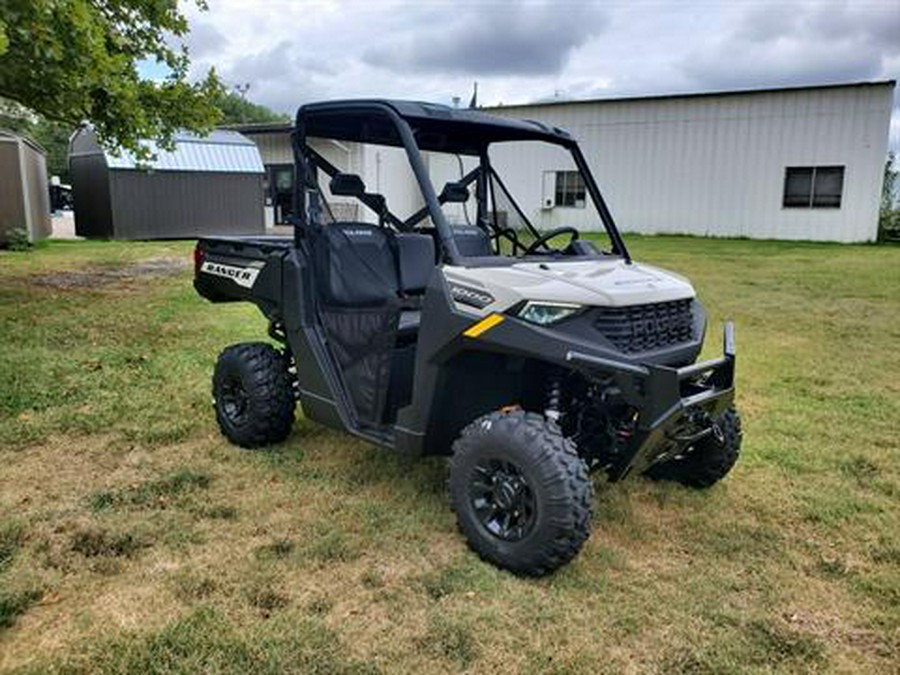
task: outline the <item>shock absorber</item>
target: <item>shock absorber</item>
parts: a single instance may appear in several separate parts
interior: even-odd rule
[[[546,395],[545,409],[544,413],[547,418],[558,423],[562,415],[561,407],[563,394],[563,386],[561,373],[557,370],[552,370],[549,374]]]

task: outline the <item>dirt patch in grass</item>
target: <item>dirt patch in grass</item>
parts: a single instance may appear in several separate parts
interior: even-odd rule
[[[144,260],[119,267],[99,267],[34,275],[28,278],[28,283],[63,290],[94,288],[107,286],[125,281],[135,281],[148,278],[170,277],[185,271],[190,268],[190,263],[186,258],[166,257],[158,257]]]

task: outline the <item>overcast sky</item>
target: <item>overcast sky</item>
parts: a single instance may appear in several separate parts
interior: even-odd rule
[[[745,1],[695,2],[481,1],[322,0],[307,2],[284,0],[210,0],[206,13],[186,7],[192,31],[187,41],[197,73],[213,65],[227,84],[250,83],[249,99],[292,114],[300,103],[320,99],[370,96],[408,98],[448,103],[457,95],[466,106],[477,79],[480,105],[521,103],[550,98],[584,98],[830,83],[897,78],[900,73],[900,0],[780,2]],[[891,146],[900,147],[900,116],[896,102]]]

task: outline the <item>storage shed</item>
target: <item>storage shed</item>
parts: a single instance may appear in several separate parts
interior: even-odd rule
[[[102,147],[92,129],[85,127],[76,132],[70,141],[69,164],[73,190],[76,234],[83,237],[117,239],[176,239],[218,234],[258,234],[264,232],[263,191],[263,166],[256,145],[237,132],[220,130],[203,137],[188,133],[176,134],[174,151],[163,150],[148,141],[147,146],[156,158],[141,164],[129,153],[114,154]]]
[[[47,237],[52,231],[45,154],[43,148],[35,142],[7,131],[0,130],[0,243],[7,243],[17,237],[19,232],[24,232],[31,242]]]

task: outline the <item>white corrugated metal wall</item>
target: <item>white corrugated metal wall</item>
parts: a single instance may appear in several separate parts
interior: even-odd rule
[[[489,109],[494,114],[536,120],[566,129],[578,139],[621,230],[629,232],[691,234],[730,237],[846,241],[868,241],[876,238],[879,202],[893,96],[893,82],[843,86],[712,95],[543,104]],[[591,209],[558,207],[542,209],[542,169],[567,168],[544,165],[549,155],[512,146],[494,151],[495,162],[517,200],[541,228],[571,225],[589,229],[598,225]],[[844,165],[843,197],[840,208],[782,208],[785,167]]]

